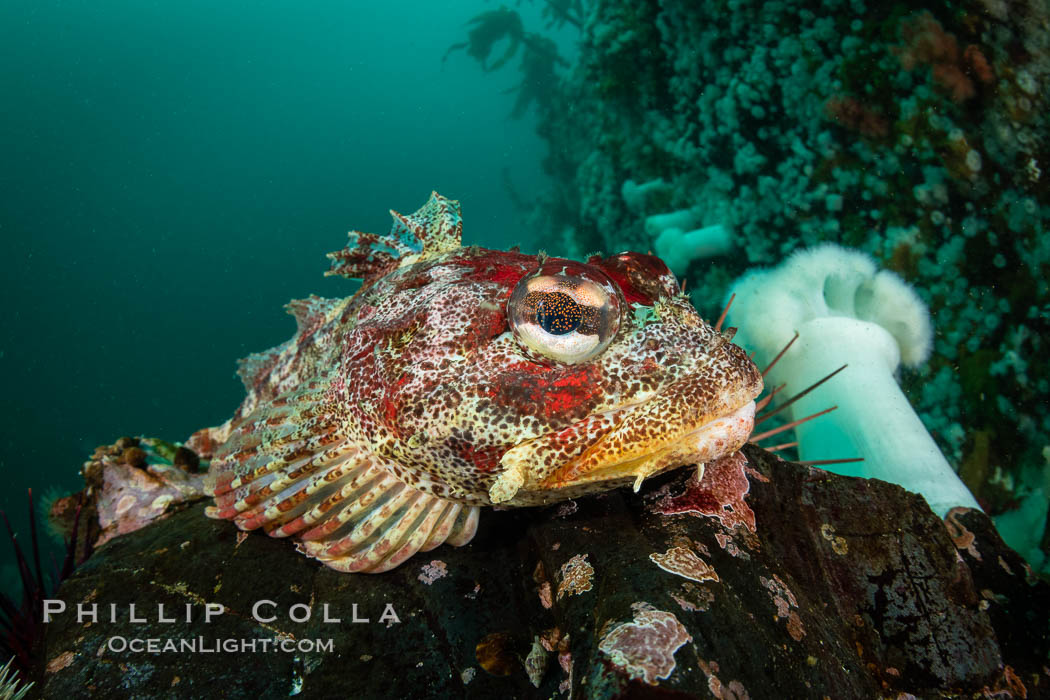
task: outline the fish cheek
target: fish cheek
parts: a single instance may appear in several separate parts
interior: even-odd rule
[[[559,429],[585,418],[593,412],[602,394],[600,366],[594,363],[586,363],[581,365],[559,366],[552,369],[545,368],[535,371],[509,371],[501,373],[497,381],[490,387],[490,396],[494,405],[519,418],[531,418],[543,425],[543,432]]]

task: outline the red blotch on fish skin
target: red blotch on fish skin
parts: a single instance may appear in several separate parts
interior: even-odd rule
[[[499,404],[520,411],[527,408],[526,413],[539,412],[548,417],[575,420],[586,416],[595,402],[596,393],[600,393],[600,370],[598,366],[589,364],[553,367],[534,363],[525,363],[520,367],[514,367],[500,375],[499,381],[493,384],[487,393]]]
[[[402,410],[401,389],[408,381],[408,375],[403,375],[397,381],[390,391],[383,393],[380,400],[381,410],[387,426],[396,436],[400,437],[399,424],[399,417]]]
[[[569,259],[547,258],[543,264],[544,271],[563,265],[567,274],[585,273],[588,266],[598,269],[612,280],[620,289],[628,303],[650,306],[661,296],[668,296],[675,293],[673,276],[663,261],[654,256],[637,253],[626,253],[606,258],[592,256],[585,265]],[[508,297],[514,286],[526,275],[538,271],[535,257],[521,254],[485,250],[482,254],[462,259],[459,263],[473,271],[468,275],[469,279],[486,281],[507,286]]]
[[[508,295],[515,284],[528,272],[536,267],[536,257],[515,253],[486,250],[480,254],[455,261],[465,268],[471,269],[466,276],[469,280],[478,281],[485,281],[507,286]]]
[[[602,268],[606,273],[617,285],[623,294],[626,301],[631,305],[638,305],[651,306],[655,300],[647,296],[632,286],[626,276],[619,270],[608,269]]]
[[[397,404],[388,396],[387,396],[382,399],[383,411],[387,424],[396,434],[397,419],[399,412]]]
[[[662,260],[654,256],[634,252],[630,252],[604,258],[593,256],[588,260],[589,264],[599,269],[612,279],[619,287],[628,303],[650,306],[662,296],[667,297],[679,291],[673,275]]]
[[[551,416],[564,414],[591,400],[598,377],[597,369],[592,366],[579,371],[556,378],[546,386],[546,400],[543,405],[545,414]]]
[[[482,448],[476,448],[466,442],[455,444],[455,448],[460,457],[471,463],[478,470],[484,472],[493,472],[499,464],[504,453],[509,449],[510,445],[498,445]]]
[[[516,266],[493,266],[482,271],[481,278],[487,281],[512,287],[523,277],[524,271],[520,268]]]

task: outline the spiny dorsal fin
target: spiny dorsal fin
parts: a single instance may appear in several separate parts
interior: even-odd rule
[[[252,353],[237,361],[237,372],[247,392],[253,391],[256,387],[276,365],[280,358],[282,352],[291,341],[262,352]]]
[[[295,317],[297,325],[296,336],[311,333],[329,320],[329,314],[344,303],[344,299],[331,299],[312,295],[307,298],[291,300],[285,307],[286,311]]]
[[[346,299],[330,299],[312,295],[308,298],[293,300],[285,305],[285,309],[295,317],[297,325],[295,336],[290,340],[280,345],[262,352],[253,353],[238,361],[238,373],[247,391],[253,391],[279,362],[282,354],[290,345],[296,339],[312,333],[339,314]]]
[[[390,234],[383,236],[355,231],[349,233],[350,241],[344,249],[327,254],[333,265],[326,274],[362,279],[366,283],[378,278],[401,266],[411,264],[461,247],[462,222],[459,203],[432,192],[426,204],[409,217],[391,210],[394,221]]]

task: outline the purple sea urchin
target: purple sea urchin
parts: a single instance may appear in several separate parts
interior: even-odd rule
[[[28,558],[19,543],[5,512],[0,510],[12,544],[22,586],[22,593],[20,602],[6,593],[0,593],[0,655],[11,658],[14,667],[22,677],[31,675],[38,664],[39,645],[43,637],[42,616],[43,602],[73,570],[79,564],[90,555],[90,548],[78,559],[75,554],[82,505],[78,505],[74,516],[71,535],[65,547],[66,551],[61,566],[53,562],[50,583],[44,576],[41,561],[40,545],[37,531],[33,496],[31,488],[27,493],[31,544]]]

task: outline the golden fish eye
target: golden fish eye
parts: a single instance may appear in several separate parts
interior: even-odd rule
[[[510,298],[508,312],[511,327],[518,340],[534,352],[568,364],[580,363],[596,356],[605,349],[617,331],[620,317],[618,300],[608,281],[603,284],[576,275],[552,274],[527,277],[518,283]]]

